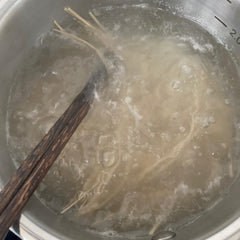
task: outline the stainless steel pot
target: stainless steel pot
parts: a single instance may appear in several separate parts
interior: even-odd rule
[[[9,91],[13,77],[13,73],[25,52],[30,48],[35,40],[43,33],[50,29],[53,15],[60,23],[63,18],[63,7],[69,5],[83,16],[87,16],[88,10],[98,7],[119,4],[133,4],[146,2],[152,5],[185,17],[196,22],[212,34],[216,36],[235,56],[236,62],[240,61],[240,0],[0,0],[0,79],[1,83],[0,92],[0,180],[0,186],[4,185],[12,174],[14,170],[14,166],[8,153],[5,136],[6,109]],[[176,230],[177,235],[176,240],[210,239],[214,240],[229,239],[240,239],[240,178],[232,186],[229,194],[219,203],[203,216],[194,222],[181,229]],[[25,239],[76,239],[93,240],[98,238],[88,233],[83,229],[76,228],[71,222],[67,222],[59,216],[52,212],[43,205],[33,196],[18,222],[12,229],[19,234]]]

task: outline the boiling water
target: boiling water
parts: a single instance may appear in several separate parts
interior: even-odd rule
[[[216,202],[226,190],[235,175],[233,168],[233,148],[236,138],[235,122],[237,115],[234,106],[236,102],[233,91],[237,76],[231,60],[222,46],[200,28],[194,24],[175,16],[139,5],[134,7],[96,9],[94,13],[109,32],[113,49],[122,62],[108,80],[107,86],[95,92],[95,100],[89,113],[75,133],[38,189],[36,194],[44,203],[58,214],[63,211],[63,216],[78,224],[105,235],[115,235],[138,230],[142,233],[152,233],[171,224],[175,224],[180,220],[195,216]],[[16,76],[9,100],[7,128],[8,136],[8,144],[13,160],[19,165],[63,112],[75,96],[83,88],[94,69],[97,58],[92,51],[54,33],[49,33],[40,38]],[[84,30],[75,23],[68,28],[83,37]],[[89,39],[97,45],[97,41],[92,34]]]

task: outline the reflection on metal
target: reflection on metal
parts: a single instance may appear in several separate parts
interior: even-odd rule
[[[176,237],[176,233],[169,231],[163,231],[161,232],[160,232],[154,235],[151,239],[152,240],[170,240]]]

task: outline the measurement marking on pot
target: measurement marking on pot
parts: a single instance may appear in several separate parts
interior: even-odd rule
[[[229,31],[229,33],[234,40],[239,46],[240,44],[240,33],[238,33],[236,29],[232,29],[230,33]]]
[[[223,26],[227,28],[227,26],[221,19],[216,16],[215,15],[215,19],[217,19]]]
[[[227,26],[228,25],[224,23],[219,17],[215,16],[215,19],[219,21],[224,27],[228,28],[230,32],[229,33],[232,38],[235,42],[236,43],[239,45],[240,45],[240,32],[239,32],[234,28],[232,28],[232,29]]]

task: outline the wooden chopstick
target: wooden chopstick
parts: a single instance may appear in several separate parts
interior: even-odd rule
[[[85,87],[77,96],[67,109],[35,148],[29,155],[13,176],[9,182],[3,189],[0,194],[0,240],[4,237],[10,227],[19,217],[23,208],[50,168],[61,152],[68,141],[88,112],[94,97],[94,90],[97,83],[107,78],[107,72],[104,66],[102,66],[93,74]]]

